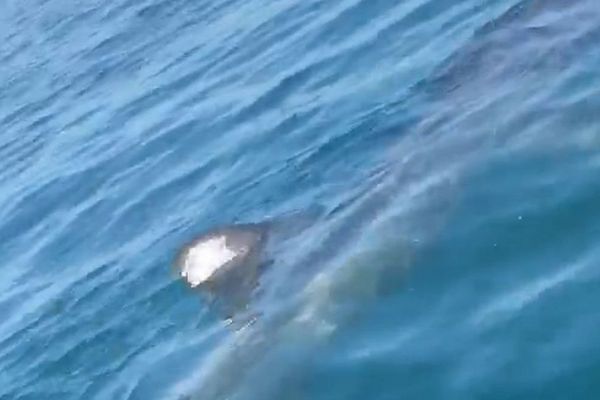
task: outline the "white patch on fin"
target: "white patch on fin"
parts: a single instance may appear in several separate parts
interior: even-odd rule
[[[226,246],[226,240],[225,236],[217,236],[196,244],[187,251],[181,272],[181,276],[187,280],[191,287],[195,287],[209,279],[218,269],[236,257],[237,253]]]

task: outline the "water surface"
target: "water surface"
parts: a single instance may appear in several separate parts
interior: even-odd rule
[[[212,0],[78,1],[8,0],[0,14],[0,397],[6,399],[438,399],[593,398],[599,394],[600,349],[595,333],[598,326],[600,207],[600,9],[595,0],[468,0],[348,1],[296,0]],[[259,296],[251,306],[262,316],[254,325],[235,331],[169,273],[176,250],[195,233],[218,224],[262,219],[319,206],[324,212],[274,255],[274,266],[264,278]]]

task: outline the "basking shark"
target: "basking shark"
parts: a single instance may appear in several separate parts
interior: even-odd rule
[[[178,252],[174,264],[176,274],[189,287],[199,292],[227,319],[245,310],[251,301],[263,273],[272,262],[274,249],[314,222],[320,211],[313,210],[293,213],[254,223],[234,223],[213,227],[202,232],[184,245]]]
[[[209,300],[217,302],[222,311],[226,313],[228,318],[237,311],[245,308],[258,281],[259,273],[268,262],[265,258],[264,252],[269,234],[269,223],[253,223],[251,224],[234,224],[211,229],[201,234],[183,247],[178,254],[175,264],[176,271],[182,280],[190,287],[206,294]]]
[[[390,170],[384,177],[363,182],[357,189],[356,196],[347,199],[320,224],[325,236],[311,230],[309,246],[301,248],[301,257],[291,265],[297,269],[312,268],[314,278],[299,290],[287,290],[290,297],[296,294],[297,302],[265,314],[256,324],[227,336],[222,343],[203,357],[196,371],[180,386],[175,387],[175,393],[194,393],[193,398],[203,399],[244,398],[293,398],[311,398],[301,378],[295,385],[299,362],[304,367],[313,365],[305,358],[318,358],[322,344],[336,332],[349,326],[363,310],[370,311],[363,303],[371,298],[378,301],[381,288],[392,293],[400,291],[403,271],[419,265],[418,258],[453,221],[454,210],[461,202],[464,179],[487,167],[490,159],[511,153],[498,153],[499,145],[514,140],[516,122],[507,122],[506,110],[512,108],[513,98],[532,100],[531,89],[539,89],[535,101],[545,101],[547,88],[539,77],[541,72],[551,77],[573,58],[587,52],[597,41],[589,40],[598,30],[582,30],[576,42],[571,35],[561,35],[564,19],[555,19],[566,3],[555,1],[520,1],[480,27],[474,26],[474,34],[404,96],[374,111],[373,120],[382,124],[378,132],[398,131],[411,133],[398,138],[388,149]],[[227,282],[241,292],[244,280],[229,279],[234,271],[245,271],[248,283],[260,275],[271,244],[276,242],[269,227],[259,224],[258,233],[253,226],[236,225],[209,230],[197,239],[219,238],[221,232],[225,238],[216,241],[196,240],[189,244],[206,244],[202,251],[212,248],[222,249],[220,262],[214,261],[204,274],[193,276],[190,263],[185,271],[182,267],[189,258],[190,245],[183,248],[178,271],[189,285],[225,299],[224,292],[211,289],[212,279],[200,279],[215,270],[214,281]],[[228,241],[230,229],[241,234],[249,229],[256,253],[234,257],[237,240]],[[569,9],[590,12],[595,2],[585,1]],[[537,114],[517,113],[514,121],[537,120]],[[416,110],[417,119],[395,128],[411,110]],[[286,290],[292,282],[284,267],[281,280]],[[490,99],[489,87],[502,94],[498,100]],[[527,140],[537,144],[532,137],[535,130],[527,130]],[[539,132],[538,141],[547,136],[547,132]],[[280,269],[280,259],[276,268],[268,269],[274,273]],[[543,50],[532,54],[531,47]],[[522,137],[517,143],[524,146]]]

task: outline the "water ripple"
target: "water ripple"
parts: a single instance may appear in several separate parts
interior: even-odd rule
[[[594,1],[474,0],[412,0],[394,4],[378,0],[321,1],[141,0],[57,2],[27,0],[7,2],[0,16],[0,271],[0,399],[269,398],[506,398],[591,397],[599,390],[593,372],[599,361],[592,332],[599,321],[593,307],[598,284],[597,259],[600,140],[597,121],[600,48],[599,10]],[[325,213],[280,249],[253,306],[262,319],[243,329],[225,328],[204,301],[173,281],[168,266],[179,245],[193,234],[215,224],[264,218],[315,207]]]

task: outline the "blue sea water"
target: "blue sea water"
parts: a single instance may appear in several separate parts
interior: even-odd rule
[[[0,399],[315,399],[591,399],[600,396],[600,311],[600,68],[600,4],[595,0],[409,0],[396,2],[375,0],[115,0],[6,0],[0,11]],[[170,269],[178,248],[201,230],[236,221],[256,221],[317,208],[323,211],[276,253],[251,307],[260,315],[254,324],[239,328],[226,324],[202,298],[175,279]]]

